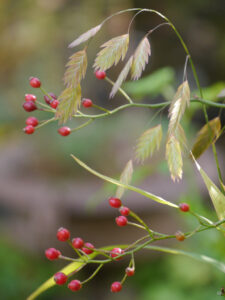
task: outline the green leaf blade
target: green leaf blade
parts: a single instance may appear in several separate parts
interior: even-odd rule
[[[219,220],[221,220],[225,219],[225,197],[224,195],[219,189],[208,176],[195,159],[193,155],[192,156],[192,157],[198,170],[199,171],[206,186],[213,204]]]
[[[133,191],[142,195],[156,202],[166,205],[176,208],[178,208],[178,205],[175,204],[151,193],[143,190],[143,189],[138,188],[131,185],[126,184],[122,183],[119,181],[110,177],[104,175],[92,169],[83,162],[80,160],[75,156],[71,154],[71,156],[75,161],[77,163],[82,167],[87,170],[87,171],[100,178],[115,185],[120,186],[126,189]]]
[[[192,151],[193,154],[196,159],[200,157],[210,146],[212,143],[216,142],[216,141],[220,135],[221,125],[220,118],[218,117],[216,117],[203,126],[199,131],[196,138]]]

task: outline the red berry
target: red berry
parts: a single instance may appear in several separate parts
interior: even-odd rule
[[[180,202],[179,207],[182,212],[188,212],[190,208],[190,206],[186,203],[181,203]]]
[[[127,207],[124,206],[120,208],[120,211],[121,215],[126,216],[128,216],[130,212],[130,209]]]
[[[93,104],[91,99],[83,99],[82,102],[83,107],[88,108],[92,106]]]
[[[39,79],[35,77],[30,77],[30,79],[29,79],[31,87],[35,88],[39,88],[41,85],[41,83]]]
[[[78,280],[73,280],[68,284],[68,288],[72,291],[77,291],[81,289],[82,285],[80,281]]]
[[[133,276],[135,273],[135,269],[133,268],[127,267],[125,273],[126,271],[127,276]]]
[[[83,245],[86,246],[82,248],[82,251],[87,254],[90,254],[94,251],[92,249],[94,249],[94,246],[90,243],[88,242]],[[90,248],[91,248],[91,249],[87,249]],[[87,247],[89,248],[86,248]]]
[[[111,197],[110,199],[109,197],[109,203],[111,207],[116,208],[122,207],[121,206],[122,204],[120,199],[118,198]]]
[[[62,253],[58,250],[54,248],[48,248],[50,249],[46,249],[45,254],[45,255],[49,260],[53,260],[58,259],[58,258],[61,254]]]
[[[78,238],[74,238],[72,241],[73,247],[77,249],[79,249],[83,247],[84,243],[84,242],[81,238],[77,237]]]
[[[57,100],[53,100],[50,104],[51,107],[55,109],[58,107],[59,101]]]
[[[58,240],[63,242],[68,240],[70,237],[70,233],[68,229],[62,227],[58,229],[57,234],[57,238]]]
[[[106,76],[106,75],[105,71],[97,70],[95,73],[96,78],[101,80],[105,78]]]
[[[29,116],[26,120],[26,124],[28,125],[32,125],[34,127],[38,125],[38,123],[39,123],[37,118],[32,116],[30,118]]]
[[[48,95],[45,95],[44,98],[45,102],[50,105],[50,104],[53,100],[57,100],[57,96],[53,93],[48,93]]]
[[[33,134],[35,130],[35,129],[32,125],[28,125],[23,129],[26,134]]]
[[[28,112],[29,112],[33,111],[37,109],[37,107],[33,101],[28,101],[24,103],[23,106],[24,110]]]
[[[36,100],[36,96],[32,94],[25,94],[25,101],[31,101],[35,102]]]
[[[128,221],[126,217],[124,216],[120,216],[116,218],[116,222],[118,226],[126,226]]]
[[[183,232],[179,231],[177,231],[175,235],[177,240],[179,241],[183,241],[185,238],[185,236]]]
[[[113,282],[111,286],[111,292],[115,292],[114,293],[121,291],[122,287],[121,283],[119,282]]]
[[[68,278],[67,277],[64,273],[60,272],[57,272],[54,276],[54,281],[57,283],[55,284],[62,285],[66,283]]]
[[[125,251],[120,248],[115,248],[111,250],[110,255],[113,259],[114,258],[118,256],[119,255],[123,254],[124,252]],[[119,260],[123,258],[121,257],[120,257],[115,260]]]
[[[58,129],[58,133],[62,136],[67,136],[71,133],[71,129],[69,127],[65,126],[63,127],[62,127]]]

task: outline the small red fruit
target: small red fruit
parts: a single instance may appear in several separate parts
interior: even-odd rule
[[[45,102],[50,105],[50,104],[53,100],[57,100],[57,96],[53,93],[48,93],[48,95],[45,95],[44,98]]]
[[[100,80],[104,79],[106,76],[106,72],[105,71],[97,70],[95,73],[96,78]]]
[[[127,276],[129,276],[129,277],[134,275],[135,273],[135,269],[133,268],[127,267],[125,273],[126,271]]]
[[[35,102],[36,100],[36,96],[32,94],[25,94],[25,101],[31,101]]]
[[[92,100],[90,99],[83,99],[82,102],[82,106],[86,108],[88,108],[92,106],[93,104]]]
[[[74,248],[79,249],[83,247],[84,246],[84,242],[81,238],[77,237],[78,238],[74,238],[72,241],[72,244]]]
[[[58,250],[54,248],[50,248],[45,250],[45,255],[49,260],[53,260],[58,259],[58,258],[61,254],[62,253]]]
[[[180,202],[179,207],[182,212],[188,212],[190,208],[190,206],[186,203],[181,203]]]
[[[120,208],[120,211],[121,215],[126,216],[128,216],[130,212],[130,209],[127,207],[124,206]]]
[[[60,272],[57,272],[54,276],[54,281],[57,283],[55,284],[62,285],[66,283],[68,278],[67,277],[64,273]]]
[[[68,240],[70,237],[70,233],[68,229],[62,227],[58,229],[57,234],[57,238],[58,240],[63,242]]]
[[[120,282],[113,282],[111,286],[111,292],[115,293],[121,291],[122,287],[122,286]]]
[[[92,249],[94,249],[94,246],[90,243],[88,242],[83,245],[86,246],[82,248],[82,251],[87,254],[90,254],[94,251]],[[87,249],[90,248],[91,248],[91,249]]]
[[[26,134],[33,134],[35,130],[35,129],[32,125],[28,125],[23,129]]]
[[[38,125],[38,123],[39,123],[37,118],[32,116],[30,118],[29,116],[26,120],[26,124],[28,125],[32,125],[34,127]]]
[[[58,107],[59,101],[57,100],[53,100],[50,104],[51,107],[55,109]]]
[[[31,87],[35,88],[39,88],[41,85],[41,80],[40,82],[39,78],[34,77],[30,77],[29,81],[31,86]]]
[[[121,206],[122,204],[120,199],[118,198],[111,197],[110,199],[109,197],[109,203],[111,207],[116,208],[122,207]]]
[[[180,241],[184,241],[185,237],[184,233],[180,231],[177,231],[175,235],[177,240]]]
[[[114,258],[118,256],[119,255],[123,254],[124,252],[125,251],[120,248],[115,248],[111,250],[110,255],[113,259]],[[116,259],[117,261],[123,258],[121,257],[120,257]]]
[[[23,106],[24,110],[28,112],[29,112],[33,111],[37,109],[37,107],[33,101],[28,101],[24,103]]]
[[[68,288],[72,291],[79,291],[82,287],[82,285],[80,281],[78,280],[73,280],[68,284]]]
[[[62,127],[58,129],[58,133],[62,136],[67,136],[71,133],[71,129],[69,127],[65,126],[63,127]]]
[[[128,221],[126,217],[124,216],[120,216],[115,219],[118,226],[126,226]]]

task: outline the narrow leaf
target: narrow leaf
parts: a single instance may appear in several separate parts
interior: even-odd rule
[[[178,180],[177,181],[182,178],[182,173],[183,173],[182,169],[183,165],[182,157],[180,144],[174,136],[173,135],[169,137],[169,138],[166,145],[166,157],[169,168],[171,175],[172,180],[174,181]]]
[[[108,41],[101,46],[103,48],[97,55],[96,60],[95,58],[94,68],[97,69],[104,71],[110,68],[114,63],[116,66],[120,59],[124,59],[127,52],[129,41],[129,34],[124,34],[126,35],[119,36],[112,39]]]
[[[122,84],[126,79],[132,64],[133,56],[131,56],[124,67],[116,81],[115,84],[114,84],[110,94],[110,98],[114,97],[117,92]]]
[[[146,249],[164,252],[171,254],[180,255],[186,256],[203,262],[210,264],[215,267],[222,272],[225,273],[225,263],[219,261],[213,258],[200,254],[189,252],[181,250],[173,249],[165,247],[157,246],[153,246],[149,245],[144,247]]]
[[[93,28],[92,28],[86,32],[81,35],[71,43],[70,43],[68,47],[71,48],[75,47],[88,40],[92,37],[96,35],[97,32],[101,29],[102,25],[100,23],[99,25]]]
[[[219,189],[212,181],[198,163],[195,159],[193,155],[192,156],[196,166],[202,177],[208,190],[209,194],[213,204],[219,220],[221,220],[225,219],[225,197],[221,191]]]
[[[143,70],[144,72],[145,67],[148,62],[149,57],[151,54],[151,50],[149,41],[147,37],[145,37],[140,43],[135,52],[131,70],[131,78],[134,80],[136,80],[140,78],[142,73]]]
[[[204,125],[200,130],[197,135],[197,136],[196,140],[192,149],[192,152],[193,154],[196,159],[201,156],[201,155],[210,145],[216,141],[220,134],[221,126],[220,118],[219,117],[215,117],[217,118],[212,119],[209,123]]]
[[[160,145],[162,138],[162,128],[161,124],[149,129],[142,134],[139,139],[136,148],[136,158],[137,160],[142,162],[143,163],[145,159],[146,159],[150,156],[152,156],[155,151],[155,150],[159,150]]]
[[[73,155],[70,156],[78,163],[78,164],[89,172],[98,177],[104,180],[113,184],[138,193],[142,195],[159,203],[170,206],[177,208],[179,207],[175,204],[164,199],[149,192],[143,190],[139,188],[126,184],[123,183],[117,180],[104,175],[92,169],[83,162]]]
[[[170,106],[169,113],[169,119],[170,117],[169,125],[169,134],[175,133],[174,132],[180,121],[184,113],[187,106],[189,105],[190,101],[190,91],[189,86],[187,81],[185,81],[179,86],[177,91],[172,102]]]
[[[122,173],[120,178],[120,182],[125,184],[129,184],[132,178],[133,170],[133,164],[131,159],[126,165]],[[126,190],[122,187],[120,185],[117,189],[116,193],[116,197],[119,198],[121,198],[123,195],[125,191]]]
[[[67,68],[64,75],[64,82],[67,87],[75,87],[80,83],[81,79],[85,77],[85,75],[87,67],[87,58],[86,51],[85,49],[75,53],[70,57],[68,62],[66,66]]]
[[[69,87],[64,90],[60,95],[58,99],[59,99],[60,102],[58,108],[57,107],[56,117],[60,119],[58,120],[62,123],[67,121],[72,115],[76,113],[78,108],[79,108],[81,101],[81,88],[79,84],[77,87],[73,88],[74,87]]]

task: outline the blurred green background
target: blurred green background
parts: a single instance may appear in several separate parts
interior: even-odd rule
[[[205,98],[213,101],[222,100],[218,96],[225,87],[225,41],[224,37],[225,19],[225,9],[224,0],[155,1],[139,0],[33,0],[0,0],[0,35],[1,39],[0,56],[0,99],[1,103],[0,116],[0,230],[1,234],[0,245],[0,300],[24,299],[41,283],[64,265],[60,262],[49,262],[44,256],[44,250],[49,247],[61,248],[67,255],[73,255],[71,250],[57,241],[55,235],[60,226],[68,227],[75,236],[81,236],[98,246],[133,241],[141,235],[137,229],[118,229],[114,223],[115,213],[111,211],[105,200],[114,192],[115,188],[100,181],[73,163],[69,155],[73,153],[91,166],[107,175],[118,177],[126,162],[133,156],[135,143],[142,132],[161,121],[166,132],[167,111],[160,113],[157,119],[151,121],[154,111],[134,109],[95,122],[90,126],[66,138],[57,135],[58,124],[54,123],[39,130],[30,137],[22,132],[27,114],[22,108],[24,93],[35,93],[41,102],[43,95],[29,86],[29,76],[38,76],[47,90],[58,95],[63,88],[62,78],[66,61],[73,51],[66,46],[83,32],[96,25],[109,15],[119,10],[135,7],[144,7],[158,10],[167,16],[176,26],[187,43],[198,71]],[[56,287],[39,297],[44,300],[77,299],[121,299],[162,300],[166,299],[181,300],[210,300],[219,298],[217,293],[224,284],[224,275],[211,267],[187,258],[143,252],[137,258],[137,269],[135,277],[128,280],[120,294],[112,295],[109,290],[112,281],[121,280],[127,261],[108,267],[79,293],[74,295],[65,288]],[[150,36],[152,52],[150,62],[144,73],[145,78],[138,83],[128,83],[123,86],[135,100],[146,102],[168,100],[182,80],[185,54],[171,29],[163,27]],[[202,214],[216,220],[206,189],[187,159],[185,163],[184,181],[175,184],[169,179],[163,150],[144,166],[136,166],[134,183],[171,201],[186,201]],[[111,38],[126,32],[132,13],[125,13],[110,20],[92,41],[88,49],[89,66],[86,78],[83,84],[83,97],[91,98],[95,102],[110,109],[126,102],[118,95],[109,102],[108,97],[111,88],[106,82],[98,81],[93,74],[92,64],[100,45]],[[196,225],[193,219],[175,214],[171,210],[152,203],[133,193],[127,193],[124,198],[125,203],[144,217],[156,230],[173,234],[178,229],[183,230],[192,228]],[[200,234],[182,244],[173,241],[169,245],[211,256],[224,261],[224,237],[213,231]],[[162,22],[156,15],[144,13],[136,18],[132,28],[130,53],[147,31]],[[203,114],[197,105],[193,105],[183,122],[191,146],[196,131],[204,122]],[[212,152],[208,150],[199,161],[216,182],[217,178]],[[224,170],[224,143],[221,138],[218,144],[219,159]],[[188,66],[188,77],[193,94],[197,94],[196,88],[191,71]],[[122,64],[107,73],[114,81],[123,65]],[[210,119],[221,113],[221,118],[224,123],[224,114],[217,109],[209,108]],[[34,113],[42,121],[50,116],[41,112]],[[82,278],[88,277],[92,269],[88,268],[82,272]],[[69,126],[76,127],[79,123],[72,119]]]

